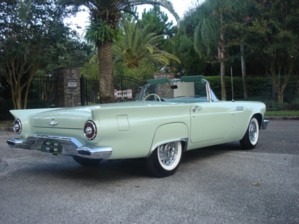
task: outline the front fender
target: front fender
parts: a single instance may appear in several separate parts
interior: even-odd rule
[[[188,143],[189,135],[188,128],[186,124],[184,123],[168,123],[170,124],[165,124],[160,126],[156,129],[149,154],[149,155],[160,145],[170,142],[178,141],[182,141]]]

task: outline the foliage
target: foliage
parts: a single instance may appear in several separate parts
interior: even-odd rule
[[[34,4],[30,1],[9,1],[5,3],[1,2],[1,24],[0,36],[1,40],[1,56],[0,54],[1,68],[4,75],[11,88],[12,94],[12,100],[15,108],[26,108],[28,94],[30,83],[35,72],[45,63],[48,53],[44,47],[46,43],[50,41],[47,37],[47,33],[60,26],[54,6],[50,3],[44,4],[44,9],[41,4]],[[22,103],[22,96],[25,96],[24,103]],[[53,19],[54,19],[56,23],[54,27]]]
[[[198,17],[198,24],[195,29],[194,36],[194,45],[196,50],[202,58],[203,54],[204,56],[203,51],[206,55],[210,56],[210,60],[217,60],[220,64],[221,86],[221,99],[224,100],[226,99],[226,89],[224,75],[225,77],[225,64],[228,58],[227,45],[226,29],[227,25],[230,21],[230,15],[233,4],[236,2],[232,0],[211,0],[206,2],[197,8],[196,12],[199,16]]]
[[[162,12],[159,6],[154,6],[153,8],[148,11],[143,11],[141,18],[139,22],[141,27],[147,27],[148,32],[153,33],[157,35],[163,35],[167,38],[172,37],[174,37],[176,33],[176,29],[177,29],[172,22],[169,22],[169,19],[166,13]]]
[[[98,77],[99,67],[97,63],[86,63],[84,66],[80,67],[80,74],[84,77],[90,79],[97,80]]]
[[[116,74],[114,75],[122,75],[138,79],[142,81],[145,80],[152,79],[155,72],[157,72],[157,66],[147,59],[143,59],[139,62],[139,66],[134,68],[129,68],[123,64],[116,64]]]
[[[298,64],[299,54],[299,29],[297,24],[299,20],[299,2],[294,0],[288,0],[284,1],[276,0],[271,1],[267,0],[262,2],[256,0],[256,12],[253,16],[251,24],[249,28],[253,35],[251,40],[253,49],[257,51],[257,55],[264,66],[267,73],[270,75],[277,98],[278,103],[284,102],[284,92],[288,84],[290,78],[294,71],[296,64]]]
[[[106,42],[113,42],[116,37],[117,37],[117,33],[116,30],[112,29],[112,27],[108,25],[105,21],[94,21],[92,20],[90,24],[87,28],[87,31],[85,37],[88,41],[92,43],[96,43],[96,46],[100,47],[102,45]]]
[[[138,23],[134,22],[125,22],[124,26],[123,35],[122,37],[114,46],[115,63],[123,63],[126,67],[131,68],[135,68],[139,66],[139,62],[144,59],[148,59],[149,63],[157,63],[162,65],[168,65],[172,59],[173,61],[179,62],[178,58],[171,54],[158,48],[160,44],[164,39],[164,35],[158,35],[149,32],[148,26],[141,28]]]
[[[82,5],[88,8],[90,13],[91,26],[89,28],[87,37],[94,42],[98,49],[99,70],[100,86],[100,96],[106,98],[113,98],[113,63],[112,44],[114,39],[117,35],[118,24],[120,20],[122,13],[125,12],[133,13],[134,6],[145,4],[159,5],[165,8],[177,18],[179,18],[173,9],[172,5],[169,1],[161,0],[113,0],[109,1],[105,0],[60,0],[61,4],[66,7],[73,6],[74,10],[77,10]]]
[[[174,49],[174,54],[180,59],[181,63],[176,65],[179,67],[176,70],[181,74],[204,74],[207,66],[207,64],[204,59],[199,57],[197,52],[195,51],[193,41],[193,37],[188,37],[186,33],[184,33],[182,29],[173,39],[173,43],[171,48]]]
[[[64,25],[62,20],[63,12],[56,4],[56,0],[48,1],[42,1],[21,0],[17,1],[0,2],[0,69],[11,89],[12,101],[15,109],[26,108],[30,85],[33,77],[40,69],[44,71],[39,73],[47,73],[57,66],[74,65],[80,64],[86,54],[89,48],[83,43],[79,44],[70,37],[71,33]]]
[[[195,48],[202,58],[211,62],[216,58],[221,65],[221,76],[224,77],[224,72],[228,70],[224,66],[228,61],[232,65],[236,66],[235,62],[241,61],[241,67],[243,79],[244,98],[247,98],[246,70],[248,66],[251,74],[255,74],[263,71],[271,77],[271,81],[278,102],[283,102],[288,99],[284,98],[286,89],[291,75],[298,74],[299,39],[299,30],[297,24],[299,20],[299,5],[298,1],[290,0],[284,1],[276,0],[272,1],[248,0],[241,1],[235,0],[210,0],[201,5],[189,13],[185,16],[186,33],[190,33],[195,29],[194,42]]]
[[[256,77],[248,77],[249,95],[249,100],[253,100],[264,101],[267,105],[269,109],[275,110],[285,108],[291,109],[290,105],[295,104],[299,104],[295,102],[295,101],[298,96],[297,91],[298,91],[299,81],[295,78],[291,78],[286,92],[285,91],[286,104],[282,107],[283,104],[275,103],[273,99],[273,94],[272,81],[270,77],[254,76]],[[233,82],[234,100],[243,100],[242,83],[242,77],[233,77]],[[205,78],[209,81],[216,95],[219,96],[221,92],[221,82],[219,76],[206,76]],[[225,80],[227,88],[229,89],[228,94],[228,99],[232,99],[232,90],[231,79],[228,77],[226,77]]]
[[[297,110],[298,111],[291,111],[287,110],[279,111],[266,111],[266,112],[265,116],[278,117],[276,116],[281,117],[299,117],[299,106]]]

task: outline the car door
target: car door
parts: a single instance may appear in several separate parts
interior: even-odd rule
[[[191,123],[191,142],[193,143],[214,140],[224,138],[230,134],[232,127],[232,115],[231,117],[232,111],[232,106],[230,102],[224,102],[218,101],[220,102],[204,102],[194,103],[191,107],[190,115]]]

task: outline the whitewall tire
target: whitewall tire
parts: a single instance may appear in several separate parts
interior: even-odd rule
[[[157,147],[150,156],[147,160],[147,166],[150,173],[152,175],[156,177],[164,177],[174,174],[177,169],[181,160],[182,156],[182,143],[179,141],[175,142],[172,142],[163,144]]]
[[[259,133],[260,129],[259,127],[259,123],[256,117],[254,117],[251,119],[246,132],[244,136],[240,141],[241,144],[244,149],[253,149],[257,145],[259,137]]]

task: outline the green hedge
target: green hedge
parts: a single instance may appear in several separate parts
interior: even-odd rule
[[[284,97],[285,103],[281,104],[276,103],[272,88],[272,83],[270,78],[266,77],[248,77],[247,80],[249,100],[258,100],[266,103],[267,107],[267,110],[299,110],[299,89],[299,80],[294,77],[291,78],[285,91]],[[0,97],[0,120],[11,119],[12,117],[9,113],[9,109],[13,108],[12,104],[11,99],[2,97]],[[244,100],[243,91],[243,86],[241,77],[234,77],[233,81],[234,89],[234,100]],[[210,82],[211,86],[218,98],[221,98],[221,83],[220,76],[206,76],[205,78]],[[28,108],[34,108],[49,107],[46,102],[42,101],[32,100],[28,102]],[[229,76],[225,77],[226,82],[227,100],[232,99],[231,80]]]
[[[270,78],[260,77],[248,77],[247,80],[248,91],[248,95],[249,99],[258,99],[271,100],[275,100],[274,94],[272,88],[272,82]],[[299,81],[292,77],[289,82],[287,87],[285,91],[284,98],[286,103],[292,103],[298,96],[298,91]],[[244,100],[242,77],[234,77],[233,80],[234,96],[235,100]],[[221,83],[220,76],[208,76],[204,77],[210,82],[212,88],[217,96],[220,98],[221,94]],[[227,96],[227,100],[232,99],[231,82],[231,77],[225,77]]]
[[[299,81],[294,77],[291,78],[284,93],[284,103],[280,104],[276,102],[275,95],[272,88],[272,82],[270,78],[266,77],[247,77],[248,95],[248,100],[256,100],[264,102],[267,106],[267,110],[299,110],[299,95],[298,97],[299,92],[298,87],[299,89]],[[233,77],[234,97],[235,100],[244,100],[243,87],[242,77]],[[221,81],[220,76],[206,76],[205,78],[209,81],[211,86],[218,98],[221,98]],[[227,96],[227,100],[232,99],[231,82],[231,77],[225,77]]]

